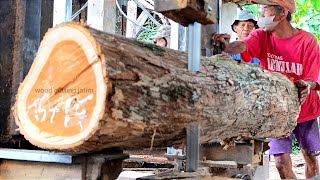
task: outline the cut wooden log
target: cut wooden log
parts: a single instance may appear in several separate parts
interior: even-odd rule
[[[220,55],[208,58],[202,57],[201,71],[197,73],[191,73],[187,71],[187,55],[182,52],[171,50],[109,34],[74,23],[68,23],[57,26],[48,31],[41,44],[31,70],[19,88],[15,108],[16,121],[22,134],[33,144],[46,149],[56,149],[66,151],[90,152],[112,147],[131,148],[137,149],[150,146],[152,142],[154,147],[163,147],[184,141],[185,135],[185,130],[188,125],[195,123],[199,123],[201,127],[201,143],[234,139],[248,139],[287,136],[294,129],[300,109],[296,88],[290,80],[278,73],[270,73],[256,65],[249,65],[237,62],[224,55]]]

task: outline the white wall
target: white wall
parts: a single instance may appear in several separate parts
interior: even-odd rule
[[[226,33],[231,35],[231,41],[237,40],[236,39],[236,33],[233,32],[231,28],[231,25],[237,17],[238,12],[237,9],[238,9],[236,4],[234,3],[222,3],[224,4],[220,5],[220,16],[219,29],[219,33]]]

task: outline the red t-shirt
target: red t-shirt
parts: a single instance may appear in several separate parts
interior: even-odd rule
[[[279,72],[283,74],[294,81],[303,80],[312,80],[318,83],[316,90],[312,90],[305,103],[302,105],[300,114],[298,119],[298,123],[305,122],[316,118],[320,116],[320,99],[317,90],[320,90],[320,49],[316,38],[312,34],[300,29],[298,34],[289,38],[281,39],[275,36],[271,32],[267,32],[261,29],[258,29],[250,34],[243,42],[247,45],[247,52],[242,55],[247,57],[243,61],[249,61],[254,57],[260,59],[260,65],[269,71],[274,72]],[[248,53],[250,55],[248,59]]]

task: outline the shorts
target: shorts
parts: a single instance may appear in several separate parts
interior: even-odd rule
[[[301,123],[300,124],[299,122],[289,137],[285,138],[271,138],[270,145],[270,151],[269,151],[271,155],[278,155],[286,153],[292,154],[292,142],[294,137],[296,137],[300,147],[306,151],[312,152],[319,151],[320,151],[320,142],[319,129],[317,119],[316,119],[305,122]]]

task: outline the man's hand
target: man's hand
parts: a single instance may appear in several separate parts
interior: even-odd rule
[[[229,55],[233,55],[245,52],[247,48],[246,46],[243,42],[239,41],[235,41],[231,43],[229,42],[231,36],[227,34],[213,34],[212,37],[212,45],[217,47],[221,47],[222,53]]]
[[[314,87],[312,89],[312,86],[314,86],[307,82],[309,81],[299,80],[300,81],[296,81],[295,84],[298,89],[298,93],[300,94],[298,94],[300,101],[301,106],[306,100],[307,98],[310,94],[310,92]]]
[[[212,45],[215,46],[219,47],[219,45],[222,49],[223,51],[229,44],[229,43],[231,36],[227,34],[216,34],[216,33],[212,35]]]

